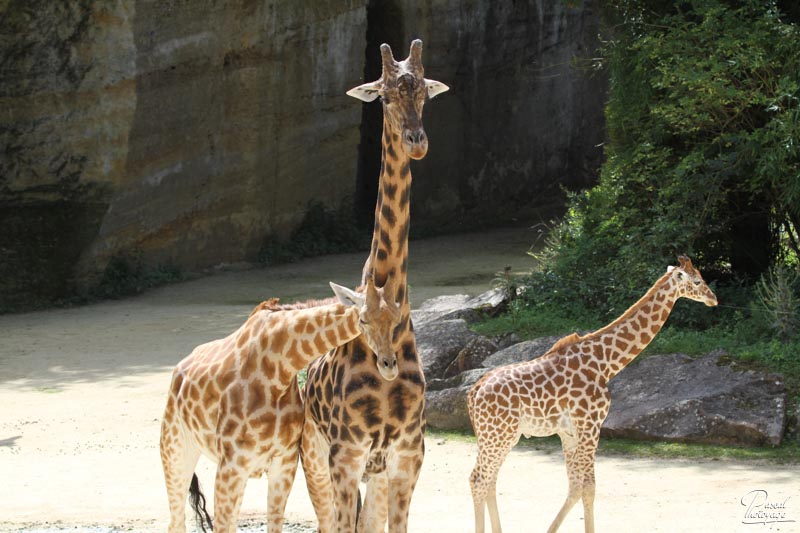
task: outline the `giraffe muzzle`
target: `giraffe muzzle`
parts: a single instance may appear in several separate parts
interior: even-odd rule
[[[426,156],[428,148],[428,140],[425,131],[421,127],[416,129],[404,129],[402,137],[404,150],[413,159],[418,160],[423,158]]]
[[[399,371],[396,357],[393,355],[390,357],[380,357],[378,363],[378,369],[382,377],[388,381],[391,381],[397,378]]]

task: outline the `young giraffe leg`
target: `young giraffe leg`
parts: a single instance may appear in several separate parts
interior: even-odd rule
[[[301,442],[300,453],[309,496],[313,505],[318,522],[318,532],[323,533],[333,532],[335,519],[333,503],[333,490],[328,459],[329,455],[329,445],[310,418],[306,417],[304,424]]]
[[[500,523],[496,494],[496,475],[494,480],[488,488],[486,499],[487,507],[488,509],[493,533],[501,533],[502,529]]]
[[[279,455],[272,460],[267,473],[268,481],[268,533],[278,533],[282,531],[284,514],[289,494],[291,490],[295,476],[298,462],[299,448],[295,448],[293,452],[287,455]]]
[[[367,483],[367,488],[364,501],[359,518],[357,528],[357,533],[371,533],[378,532],[383,533],[388,516],[388,474],[384,473],[372,475]]]
[[[168,530],[171,533],[181,533],[186,531],[185,516],[186,503],[189,487],[194,470],[200,455],[200,450],[191,442],[186,437],[181,429],[175,422],[173,417],[165,417],[161,431],[160,450],[168,497],[170,512],[170,522]]]
[[[233,459],[222,458],[218,464],[215,481],[214,502],[214,531],[218,533],[232,533],[236,531],[237,523],[244,492],[249,475],[248,471],[238,466]]]
[[[514,438],[505,438],[497,437],[495,441],[489,442],[479,437],[478,442],[479,451],[475,466],[470,476],[470,483],[472,492],[475,518],[475,533],[483,533],[485,529],[485,510],[488,506],[493,533],[502,533],[496,498],[496,481],[500,468],[508,454],[518,440],[518,436]]]
[[[405,533],[407,529],[408,517],[412,495],[420,472],[424,454],[424,442],[421,438],[417,449],[399,450],[395,449],[390,452],[387,464],[387,470],[389,482],[388,506],[389,533]]]
[[[569,489],[567,498],[555,519],[548,529],[548,533],[555,533],[569,512],[578,500],[584,498],[584,513],[585,533],[594,533],[593,505],[594,499],[594,460],[599,437],[599,428],[581,434],[580,438],[561,436],[563,449],[569,481]]]

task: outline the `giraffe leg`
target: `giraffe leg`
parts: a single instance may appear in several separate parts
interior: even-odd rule
[[[595,493],[595,486],[593,477],[594,477],[592,472],[592,481],[590,484],[587,479],[584,483],[582,494],[584,509],[585,533],[594,533],[594,517],[593,512]]]
[[[329,462],[329,445],[319,430],[309,417],[305,417],[300,449],[300,454],[308,491],[318,522],[318,532],[323,533],[330,533],[334,531],[335,515],[333,503],[334,492],[331,480]]]
[[[276,457],[272,460],[267,473],[268,481],[268,533],[278,533],[282,531],[284,514],[287,501],[295,476],[298,462],[299,448],[295,448],[289,455]]]
[[[367,483],[367,488],[364,501],[359,518],[357,528],[357,533],[383,533],[388,516],[388,475],[385,473],[372,475]]]
[[[350,532],[355,530],[357,509],[359,494],[358,489],[359,482],[364,472],[368,456],[368,450],[363,450],[358,447],[354,447],[343,441],[333,441],[330,448],[329,463],[335,504],[336,526],[335,531],[340,532]]]
[[[387,470],[389,482],[388,516],[389,524],[389,533],[406,533],[411,500],[422,464],[424,455],[424,439],[419,439],[420,445],[415,449],[411,448],[404,451],[392,450],[387,461]]]
[[[200,454],[199,449],[186,439],[183,433],[172,417],[165,418],[161,430],[160,450],[168,497],[170,512],[170,521],[168,531],[172,533],[180,533],[185,532],[185,511],[188,492],[192,476]]]
[[[485,510],[488,506],[493,533],[502,533],[496,498],[496,482],[499,471],[506,457],[515,444],[516,440],[507,439],[503,442],[490,444],[479,441],[479,451],[475,466],[470,476],[470,484],[472,492],[475,517],[475,527],[476,533],[482,533],[485,529]]]
[[[224,458],[219,461],[215,481],[214,504],[215,518],[214,531],[218,533],[234,533],[236,530],[239,512],[241,505],[246,484],[250,473],[240,467],[232,459]]]
[[[562,443],[569,480],[569,490],[567,498],[564,504],[548,530],[548,533],[554,533],[562,523],[568,513],[578,500],[583,498],[585,529],[586,533],[593,533],[594,529],[593,509],[594,495],[594,464],[595,454],[599,437],[599,426],[582,433],[580,438],[562,435]]]
[[[496,476],[495,479],[488,488],[486,499],[488,509],[493,533],[501,533],[502,529],[500,524],[499,513],[497,505],[496,490]]]

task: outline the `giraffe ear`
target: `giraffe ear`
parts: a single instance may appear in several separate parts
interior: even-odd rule
[[[444,92],[448,91],[449,87],[443,83],[438,81],[429,79],[425,79],[427,90],[428,97],[432,99],[437,95]]]
[[[373,102],[379,95],[379,89],[380,87],[378,82],[370,82],[356,87],[346,92],[346,94],[356,98],[365,102]]]
[[[333,291],[340,303],[346,306],[352,306],[359,307],[363,306],[365,299],[365,295],[352,290],[332,282],[329,283]]]

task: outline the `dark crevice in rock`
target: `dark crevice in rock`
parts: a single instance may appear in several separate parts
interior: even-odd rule
[[[381,137],[383,116],[382,105],[377,102],[362,105],[362,116],[360,128],[360,137],[355,195],[355,205],[357,221],[360,225],[371,226],[373,211],[377,195],[378,177],[380,170]],[[379,46],[383,43],[389,44],[397,60],[405,59],[404,52],[410,43],[404,43],[404,31],[402,22],[401,9],[396,0],[370,0],[367,4],[367,20],[364,77],[362,82],[369,82],[377,80],[381,76],[382,68]]]

